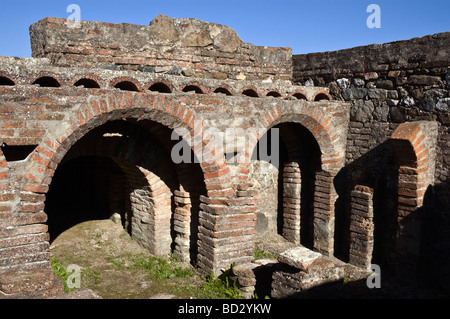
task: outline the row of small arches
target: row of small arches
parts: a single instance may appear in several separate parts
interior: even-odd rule
[[[277,98],[286,98],[289,96],[302,100],[309,100],[304,93],[300,91],[296,91],[286,96],[277,91],[269,91],[263,94],[259,93],[257,89],[253,87],[248,87],[241,90],[240,94],[245,96],[257,98],[263,96],[271,96]],[[181,91],[187,93],[192,92],[197,94],[216,93],[224,94],[230,96],[234,95],[231,87],[225,86],[216,87],[209,91],[198,83],[191,83],[180,88]],[[111,81],[110,86],[125,91],[133,91],[137,92],[141,91],[140,85],[129,79],[119,79],[121,78]],[[50,87],[54,88],[62,86],[60,82],[55,78],[51,76],[40,76],[31,83],[33,85],[38,85],[41,87]],[[168,94],[174,91],[171,87],[171,85],[162,81],[157,81],[147,85],[145,90]],[[85,77],[74,81],[73,86],[78,87],[83,87],[87,89],[100,89],[101,87],[98,81],[94,79]],[[331,100],[331,96],[327,93],[323,91],[318,91],[315,95],[312,100],[316,101],[327,100]],[[5,76],[0,76],[0,86],[14,86],[15,82],[11,79]]]

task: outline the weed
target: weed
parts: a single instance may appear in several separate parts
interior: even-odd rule
[[[184,268],[178,264],[178,263],[174,258],[168,259],[151,256],[137,255],[131,258],[131,260],[134,264],[134,267],[140,268],[146,270],[151,280],[157,280],[177,278],[188,278],[194,276],[194,271],[188,268]]]
[[[66,267],[62,265],[61,261],[57,258],[53,256],[50,259],[51,266],[54,271],[55,275],[59,277],[61,280],[63,284],[64,288],[64,292],[69,292],[73,290],[75,289],[73,288],[69,288],[67,284],[67,280],[68,278],[71,274],[68,272]]]
[[[207,294],[208,298],[215,299],[242,299],[243,297],[239,291],[236,283],[230,280],[230,276],[232,272],[233,265],[216,279],[213,272],[209,277],[205,278],[205,282],[200,286],[201,290],[200,295]]]
[[[257,250],[254,252],[254,256],[253,256],[255,260],[266,258],[277,259],[277,255],[275,255],[271,253],[261,250]]]

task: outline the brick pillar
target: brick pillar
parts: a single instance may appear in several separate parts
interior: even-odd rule
[[[282,234],[285,239],[295,244],[300,244],[300,219],[301,183],[301,174],[299,164],[296,162],[291,162],[289,163],[285,163],[283,170],[283,225]]]
[[[242,184],[237,187],[236,197],[212,197],[200,196],[201,200],[199,218],[198,267],[204,273],[210,275],[212,271],[216,275],[221,275],[221,269],[228,269],[234,263],[238,264],[252,261],[255,246],[256,224],[256,217],[255,212],[257,208],[255,204],[254,191],[248,189],[248,184]]]
[[[318,171],[316,175],[314,195],[314,248],[318,251],[327,256],[332,256],[334,253],[334,240],[335,218],[335,203],[338,197],[333,184],[334,175],[324,171]]]
[[[419,273],[419,262],[421,239],[421,215],[417,213],[419,208],[423,205],[424,197],[428,185],[426,174],[427,167],[425,166],[414,168],[402,166],[399,169],[398,194],[398,227],[395,252],[395,272],[397,277],[412,283],[416,283]]]
[[[351,193],[351,204],[350,237],[351,241],[350,245],[349,260],[350,264],[370,270],[374,243],[373,200],[373,190],[368,187],[358,185]]]
[[[190,241],[191,231],[190,227],[191,223],[191,213],[192,205],[189,192],[175,190],[174,193],[175,210],[173,219],[175,235],[175,240],[174,255],[181,261],[186,262],[190,262]]]

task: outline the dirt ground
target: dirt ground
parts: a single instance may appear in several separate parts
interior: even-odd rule
[[[132,240],[129,234],[125,231],[120,223],[116,223],[111,220],[96,220],[81,223],[62,233],[51,244],[50,252],[52,260],[56,259],[63,268],[73,264],[78,265],[81,270],[81,289],[71,293],[72,298],[137,299],[179,299],[214,298],[214,296],[208,296],[208,292],[199,288],[205,281],[205,277],[200,276],[191,265],[172,262],[184,269],[192,270],[192,275],[186,278],[175,277],[162,280],[154,280],[150,278],[147,270],[139,267],[133,267],[134,261],[137,257],[143,260],[152,256],[148,251]],[[312,298],[401,298],[441,298],[445,296],[431,292],[416,291],[408,287],[401,287],[384,280],[382,289],[368,291],[364,277],[364,273],[349,264],[346,271],[349,282],[332,286],[330,290],[321,291]],[[280,235],[258,237],[256,241],[256,249],[276,255],[294,245],[285,241]]]
[[[123,228],[120,224],[117,224],[110,220],[97,220],[82,223],[75,226],[61,234],[52,242],[50,250],[52,259],[56,258],[61,265],[65,267],[72,264],[78,265],[81,270],[81,289],[90,289],[104,299],[147,299],[155,297],[162,298],[190,298],[187,290],[178,288],[197,282],[201,284],[202,278],[196,273],[193,278],[176,278],[168,280],[153,281],[149,280],[148,272],[144,269],[131,266],[136,255],[143,259],[151,256],[149,252],[136,243]],[[189,267],[189,265],[180,265],[184,267]]]

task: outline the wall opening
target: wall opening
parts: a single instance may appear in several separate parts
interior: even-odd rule
[[[83,221],[94,219],[106,219],[117,213],[121,215],[123,226],[130,234],[132,238],[155,255],[165,255],[175,251],[182,261],[196,263],[200,204],[200,195],[206,195],[206,189],[200,164],[183,163],[174,164],[171,159],[169,150],[176,141],[171,140],[171,129],[150,120],[122,120],[108,122],[90,131],[72,146],[55,172],[45,204],[45,210],[48,215],[49,232],[52,240],[67,228]]]
[[[19,161],[24,160],[36,149],[37,145],[11,145],[11,146],[4,143],[1,145],[1,149],[6,160],[9,162]]]
[[[61,86],[59,82],[54,78],[49,76],[45,76],[39,78],[32,83],[34,85],[38,85],[41,87],[47,87],[56,88]]]
[[[386,141],[345,166],[338,174],[334,180],[335,187],[339,197],[335,206],[335,223],[334,256],[345,262],[349,262],[352,245],[356,245],[351,238],[352,211],[372,210],[373,234],[372,253],[370,257],[370,263],[379,265],[386,275],[392,274],[395,256],[395,245],[398,228],[397,215],[398,164],[393,151],[392,143]],[[355,200],[352,196],[357,188],[371,190],[370,200],[365,203],[360,196],[355,199],[360,203],[351,205]]]
[[[281,94],[280,93],[275,91],[270,91],[272,92],[268,92],[266,96],[267,96],[271,97],[269,96],[276,97],[281,97]]]
[[[320,93],[316,95],[314,99],[314,101],[321,101],[325,100],[329,101],[330,99],[330,97],[324,93]]]
[[[261,146],[260,144],[271,140],[272,129],[268,131],[259,141],[253,153],[253,178],[258,179],[259,191],[264,200],[258,200],[259,219],[269,225],[259,229],[257,220],[257,231],[259,236],[265,232],[277,234],[294,243],[303,245],[309,248],[313,248],[314,232],[313,226],[314,208],[315,174],[320,168],[320,149],[313,135],[304,127],[297,123],[282,123],[273,128],[279,130],[279,139],[276,145],[266,143],[272,154],[279,154],[279,165],[275,167],[267,163],[264,159],[257,156]],[[268,182],[272,183],[276,181],[277,187],[264,185]]]
[[[100,88],[100,86],[95,80],[89,79],[84,78],[77,81],[74,85],[74,86],[79,87],[89,88],[93,89]]]
[[[172,91],[169,86],[164,83],[160,82],[156,82],[158,83],[155,83],[149,87],[149,90],[154,92],[165,93],[172,93]]]
[[[0,86],[13,86],[15,85],[14,81],[13,81],[10,79],[6,77],[0,76]]]
[[[124,91],[131,91],[138,92],[139,90],[135,84],[129,81],[123,81],[118,83],[113,87]]]
[[[186,93],[191,92],[195,92],[197,94],[202,94],[204,93],[202,89],[199,87],[195,85],[186,85],[188,86],[184,87],[182,91]]]
[[[214,91],[214,93],[219,93],[224,94],[228,96],[231,96],[232,95],[230,91],[228,89],[221,87],[217,88]]]
[[[247,89],[243,91],[242,94],[243,95],[250,97],[259,97],[258,93],[255,90],[251,89]]]
[[[295,93],[291,96],[293,96],[298,99],[301,100],[307,100],[307,98],[304,94],[300,93]]]
[[[74,159],[60,165],[56,171],[46,197],[45,210],[48,216],[48,222],[50,238],[51,242],[64,231],[84,221],[107,219],[111,217],[111,200],[109,191],[113,183],[115,187],[122,188],[117,194],[125,194],[125,184],[118,183],[116,182],[125,178],[119,167],[114,163],[112,159],[105,157],[82,157]]]

